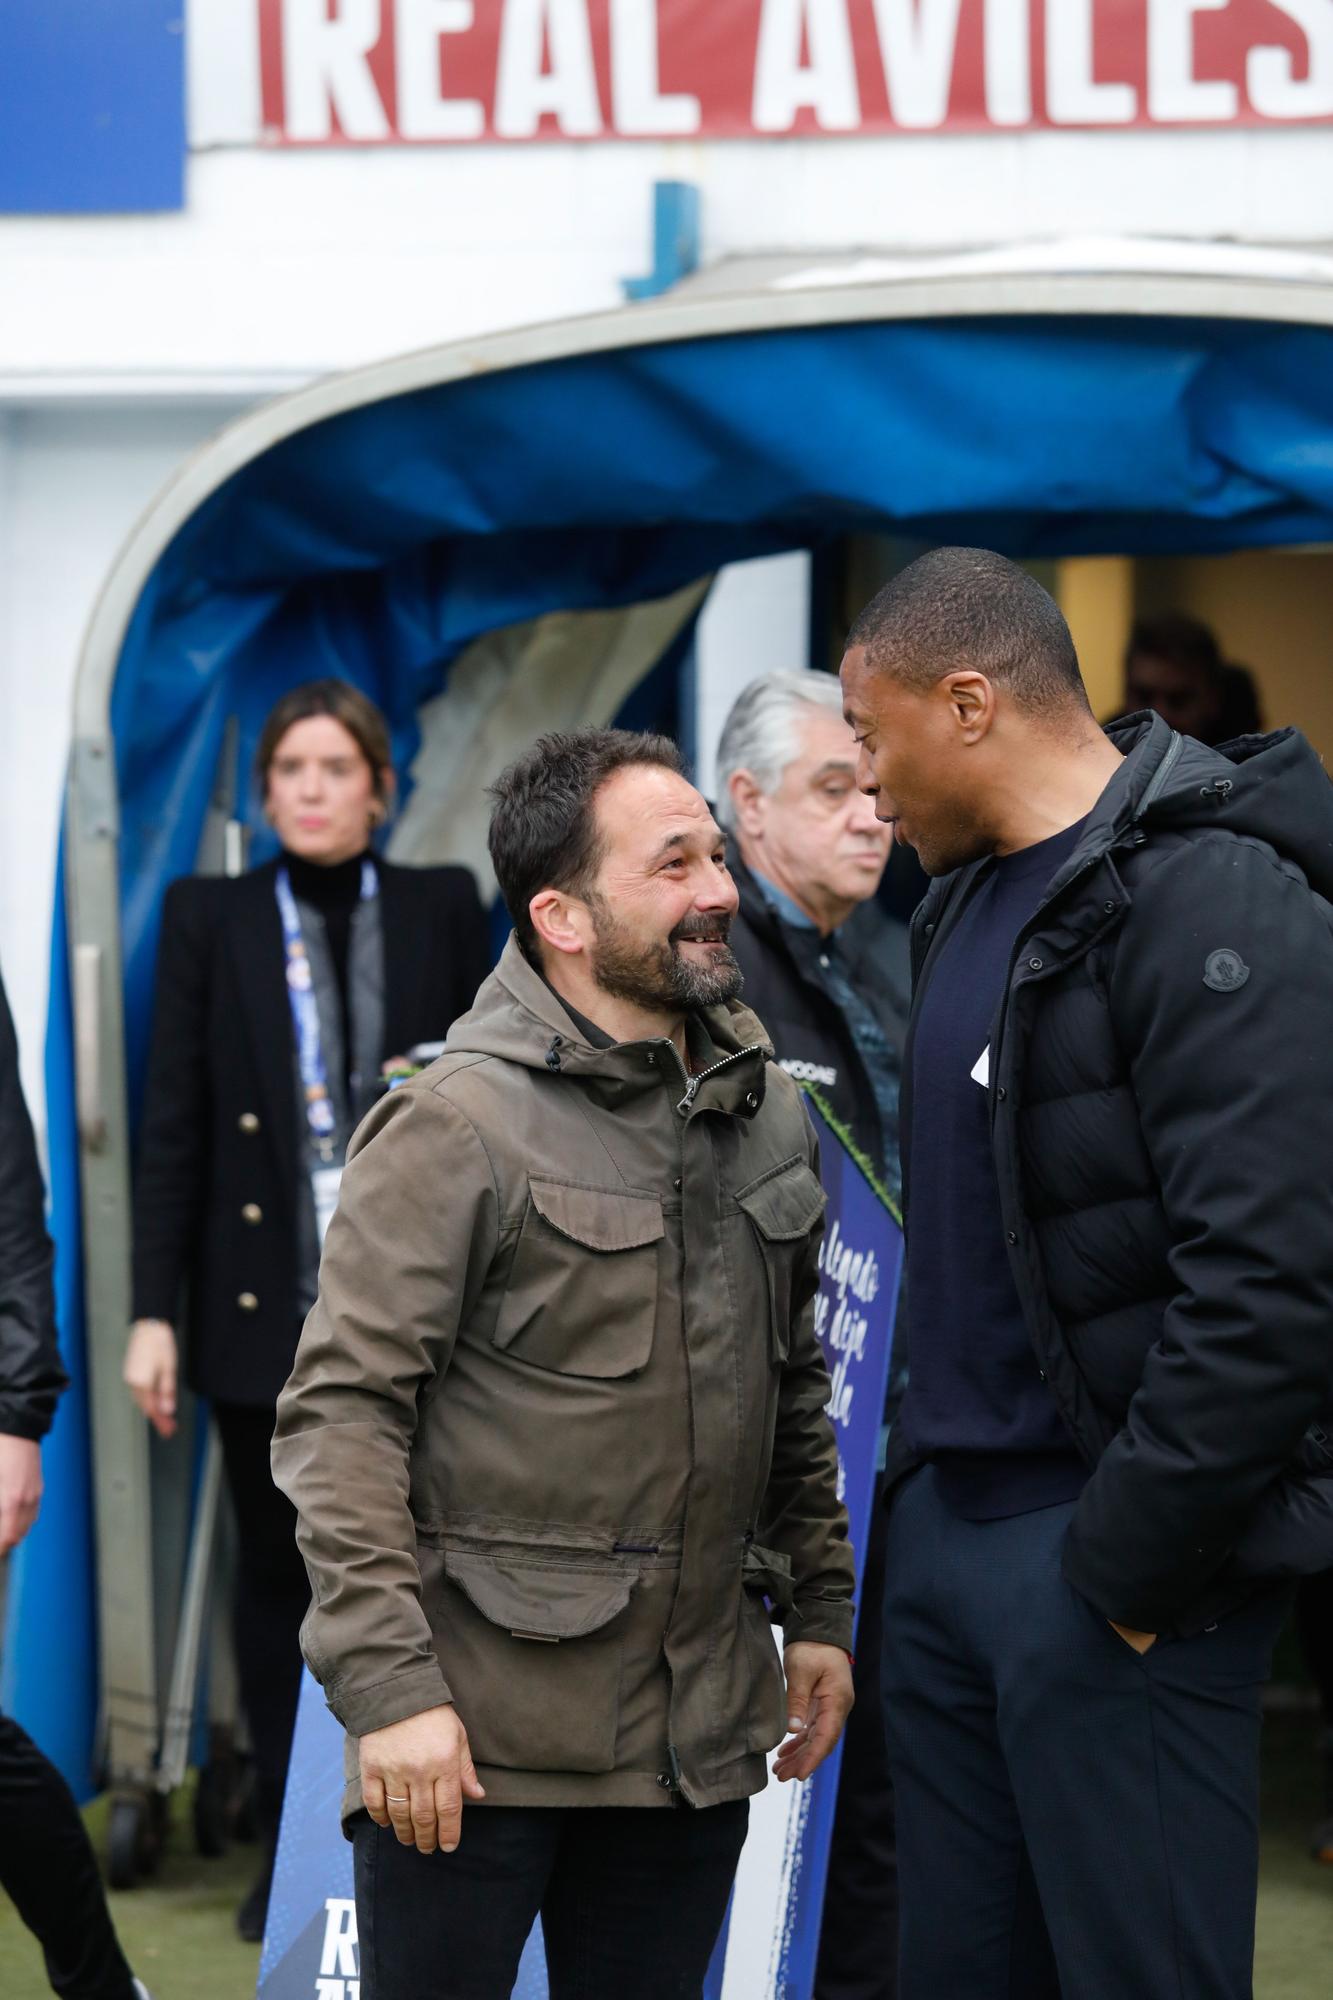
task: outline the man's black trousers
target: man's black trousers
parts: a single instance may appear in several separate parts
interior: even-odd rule
[[[453,1854],[422,1855],[360,1814],[353,1829],[361,2000],[509,2000],[523,1948],[536,1916],[541,1916],[552,2000],[697,2000],[722,1921],[748,1823],[748,1800],[707,1808],[465,1808],[460,1846]]]
[[[823,1911],[814,2000],[896,2000],[898,1931],[894,1803],[883,1717],[881,1651],[886,1520],[878,1489],[871,1515],[861,1587],[854,1671],[855,1704],[846,1728]]]
[[[110,1919],[94,1855],[75,1802],[62,1776],[11,1718],[0,1716],[0,1883],[43,1949],[50,1986],[64,2000],[133,2000],[133,1982]]]
[[[1260,1696],[1290,1595],[1273,1590],[1213,1630],[1186,1641],[1163,1640],[1141,1658],[1064,1580],[1059,1563],[1072,1503],[992,1522],[963,1521],[948,1510],[927,1466],[895,1493],[889,1518],[884,1653],[885,1708],[896,1797],[901,1920],[900,1993],[907,2000],[1250,2000],[1257,1877]]]

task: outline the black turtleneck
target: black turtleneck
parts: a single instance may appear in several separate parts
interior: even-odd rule
[[[352,1060],[348,991],[351,926],[352,915],[360,899],[362,867],[369,850],[340,863],[328,865],[310,861],[284,850],[282,856],[295,898],[319,911],[324,923],[339,994],[347,1066],[350,1072]]]

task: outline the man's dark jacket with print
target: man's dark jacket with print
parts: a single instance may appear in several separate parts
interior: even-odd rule
[[[1333,788],[1308,742],[1292,729],[1210,750],[1143,714],[1110,731],[1125,757],[1015,950],[991,1045],[991,1117],[1004,1227],[1035,1358],[1091,1474],[1071,1524],[1063,1560],[1068,1581],[1107,1617],[1146,1632],[1189,1634],[1241,1604],[1260,1580],[1333,1566],[1333,909]],[[934,884],[912,927],[917,1004],[939,945],[991,862],[982,861]],[[908,1469],[900,1438],[889,1476]]]
[[[731,942],[744,974],[744,1000],[762,1022],[776,1049],[778,1063],[798,1084],[812,1084],[874,1162],[883,1161],[885,1146],[873,1088],[854,1035],[841,1009],[820,983],[816,963],[821,944],[817,932],[801,933],[779,922],[754,876],[734,851],[728,862],[740,896],[740,909],[732,925]],[[836,934],[848,976],[873,1008],[893,1048],[901,1049],[906,1030],[910,983],[906,928],[872,901],[854,912]]]

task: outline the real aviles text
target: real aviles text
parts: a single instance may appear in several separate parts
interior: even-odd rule
[[[1051,0],[1041,9],[1024,0],[734,0],[704,8],[695,0],[340,0],[253,0],[258,9],[263,129],[267,144],[322,145],[870,134],[895,132],[1288,124],[1333,120],[1333,7],[1328,0]]]

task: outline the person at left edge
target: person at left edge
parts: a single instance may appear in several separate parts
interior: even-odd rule
[[[376,707],[346,682],[325,679],[291,689],[265,721],[255,764],[265,814],[282,844],[278,858],[238,878],[188,878],[172,884],[165,898],[134,1207],[134,1321],[124,1374],[139,1406],[164,1436],[175,1428],[178,1330],[184,1294],[187,1379],[212,1402],[240,1536],[234,1624],[241,1693],[253,1740],[264,1865],[237,1918],[243,1936],[262,1937],[300,1675],[299,1629],[309,1598],[291,1507],[271,1482],[269,1447],[278,1392],[290,1369],[302,1321],[316,1295],[321,1241],[350,1134],[376,1094],[383,1061],[422,1040],[442,1040],[489,967],[486,924],[471,874],[460,868],[404,869],[371,854],[370,840],[388,817],[394,791],[388,728]]]
[[[4,990],[0,985],[0,1564],[30,1531],[37,1517],[42,1493],[41,1448],[67,1380],[59,1357],[52,1280],[52,1247],[44,1223],[44,1192],[34,1139],[20,1083],[17,1044]],[[94,1853],[77,1806],[64,1778],[14,1719],[0,1714],[0,1885],[40,1944],[51,1989],[64,2000],[150,2000],[145,1987],[131,1973],[112,1925]],[[57,1671],[62,1638],[53,1639],[53,1664]]]
[[[275,1475],[296,1504],[315,1603],[302,1633],[306,1656],[349,1735],[344,1814],[354,1843],[362,2000],[507,2000],[533,1919],[540,1910],[553,2000],[679,2000],[699,1993],[769,1750],[792,1731],[775,1764],[779,1780],[806,1778],[836,1744],[851,1698],[852,1562],[814,1313],[824,1202],[810,1120],[752,1013],[735,998],[741,976],[726,939],[737,903],[718,829],[669,739],[592,729],[543,738],[497,782],[489,845],[516,933],[438,1062],[383,1100],[360,1129],[272,1447]],[[780,1662],[763,1600],[783,1618],[785,1650]]]

